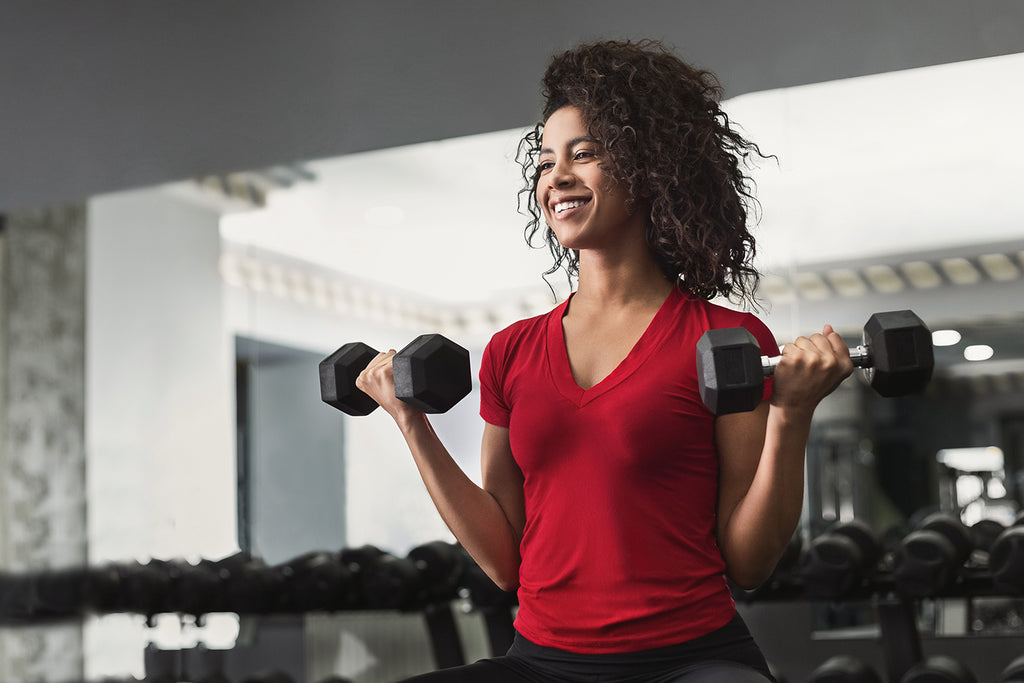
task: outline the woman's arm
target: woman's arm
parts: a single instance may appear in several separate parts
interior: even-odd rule
[[[427,490],[442,518],[456,538],[494,582],[505,591],[518,588],[519,544],[525,523],[522,485],[523,477],[513,458],[507,429],[486,424],[482,444],[482,487],[471,480],[450,455],[433,430],[425,414],[395,398],[392,362],[394,351],[378,355],[359,376],[355,385],[376,400],[396,421],[408,445]]]
[[[725,560],[729,578],[742,588],[754,588],[768,578],[796,528],[801,514],[804,484],[804,456],[814,408],[853,370],[847,346],[829,325],[823,332],[787,345],[774,376],[772,398],[751,412],[716,417],[715,429],[720,469],[717,531],[719,546]]]

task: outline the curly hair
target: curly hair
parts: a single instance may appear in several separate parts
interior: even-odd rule
[[[554,56],[542,80],[543,118],[520,142],[518,159],[526,186],[520,193],[519,209],[530,217],[524,234],[530,247],[541,228],[542,214],[535,194],[539,180],[537,161],[544,123],[552,113],[565,106],[578,107],[590,134],[603,144],[603,170],[627,189],[631,202],[640,201],[651,208],[646,239],[665,277],[704,299],[724,296],[734,301],[755,304],[759,275],[752,264],[756,249],[754,237],[747,228],[748,211],[757,211],[759,207],[752,193],[753,182],[742,170],[753,153],[764,158],[759,148],[736,132],[719,104],[723,91],[715,74],[685,64],[658,41],[608,41],[586,44]],[[544,225],[544,239],[555,260],[545,277],[564,267],[570,280],[579,275],[579,252],[561,247],[552,229]]]

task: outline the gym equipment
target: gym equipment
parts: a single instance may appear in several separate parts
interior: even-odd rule
[[[169,562],[153,559],[144,564],[136,562],[124,563],[115,563],[89,570],[84,589],[84,606],[100,614],[123,612],[142,614],[150,619],[157,614],[170,611],[169,599],[173,576]]]
[[[841,655],[830,658],[812,672],[807,683],[883,683],[876,671],[860,659],[845,655]]]
[[[934,513],[923,520],[919,528],[905,536],[893,556],[893,578],[897,592],[901,595],[910,598],[931,597],[952,586],[958,578],[961,567],[972,551],[972,545],[968,530],[956,515],[945,513]]]
[[[502,591],[466,553],[467,560],[463,568],[463,572],[458,581],[460,592],[468,597],[475,610],[479,611],[484,619],[491,656],[499,656],[505,654],[511,646],[515,635],[513,624],[512,607],[518,603],[516,592]]]
[[[400,558],[371,545],[341,551],[341,559],[352,571],[360,588],[361,606],[371,609],[397,609],[421,611],[425,619],[435,663],[438,668],[447,668],[464,664],[465,658],[451,603],[457,592],[457,578],[461,575],[464,556],[456,546],[441,542],[435,542],[413,548],[406,558]],[[439,585],[430,584],[430,580],[439,580]]]
[[[801,557],[799,572],[804,585],[806,596],[813,599],[838,599],[846,596],[861,586],[881,555],[882,550],[880,541],[870,527],[862,521],[853,520],[839,524],[811,541]]]
[[[1002,532],[992,544],[989,553],[989,566],[994,587],[1000,591],[1005,591],[1011,594],[1019,594],[1024,593],[1024,518],[1018,517],[1014,524]]]
[[[197,616],[220,611],[220,602],[222,595],[223,581],[216,563],[203,558],[196,565],[182,560],[172,563],[172,581],[167,602],[170,611]]]
[[[936,655],[914,666],[900,679],[900,683],[978,683],[971,671],[960,662],[948,656]]]
[[[973,546],[979,550],[989,552],[994,542],[1003,532],[1006,528],[999,522],[992,519],[982,519],[970,526],[970,534]]]
[[[1024,654],[1013,660],[1001,673],[999,683],[1024,683]]]
[[[458,584],[468,557],[458,545],[437,541],[417,546],[410,551],[405,559],[386,554],[381,555],[369,571],[364,573],[362,584],[364,595],[369,606],[376,609],[418,609],[435,602],[450,600],[457,596]]]
[[[317,611],[339,611],[349,607],[355,603],[352,573],[337,553],[323,552],[316,551],[301,555],[278,567],[284,582],[281,590],[282,598],[280,604],[281,611],[291,613],[305,613]]]
[[[923,321],[910,310],[874,313],[863,328],[863,343],[849,352],[854,365],[863,369],[870,386],[883,397],[901,396],[921,391],[930,381],[934,367],[934,355],[930,331]],[[757,340],[744,328],[708,329],[697,343],[696,361],[700,395],[707,408],[715,415],[752,411],[762,400],[764,378],[773,374],[780,357],[761,356]]]
[[[472,384],[468,351],[440,334],[429,334],[419,336],[395,355],[393,360],[395,396],[424,413],[442,413],[448,411],[471,391]],[[319,363],[319,372],[322,401],[352,416],[366,416],[378,407],[375,401],[356,387],[355,382],[359,374],[377,354],[376,350],[361,342],[353,342],[344,345]]]
[[[268,614],[280,611],[285,578],[279,569],[268,565],[260,558],[254,556],[247,552],[240,551],[217,562],[218,570],[223,582],[223,592],[222,603],[224,610],[241,614]]]
[[[347,567],[351,574],[354,588],[353,607],[359,609],[371,608],[372,606],[367,598],[365,587],[369,577],[375,569],[382,557],[389,554],[375,546],[368,544],[359,547],[342,549],[339,555],[340,562]]]

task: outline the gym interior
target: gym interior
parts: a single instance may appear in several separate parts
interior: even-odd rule
[[[854,348],[874,313],[912,309],[927,328],[935,361],[928,383],[913,394],[882,398],[871,386],[873,373],[858,371],[818,407],[808,447],[801,527],[769,582],[733,597],[780,681],[1024,681],[1024,209],[1018,199],[1024,165],[1024,7],[1009,0],[701,2],[404,2],[290,3],[254,0],[243,3],[6,3],[0,10],[0,224],[0,681],[283,681],[382,683],[502,652],[510,640],[515,604],[461,554],[428,497],[400,434],[383,411],[352,418],[323,402],[321,361],[347,341],[400,350],[422,333],[440,333],[469,351],[470,393],[431,422],[465,472],[480,479],[479,362],[489,336],[513,321],[548,311],[570,291],[564,276],[542,277],[551,255],[524,242],[515,146],[539,115],[537,82],[549,54],[591,38],[657,38],[720,76],[728,115],[771,157],[752,170],[761,207],[756,230],[765,320],[780,343],[832,324]]]

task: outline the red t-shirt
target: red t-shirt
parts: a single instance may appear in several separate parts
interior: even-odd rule
[[[568,300],[547,314],[515,323],[494,336],[483,353],[480,375],[482,417],[489,423],[509,428],[512,453],[524,476],[526,524],[522,540],[517,630],[533,643],[583,653],[628,652],[686,642],[727,624],[735,610],[724,576],[724,563],[715,538],[718,461],[714,439],[714,415],[703,405],[698,392],[694,346],[706,329],[745,326],[757,337],[763,353],[774,355],[779,352],[771,331],[754,316],[718,306],[674,289],[629,354],[611,374],[589,390],[580,389],[571,375],[561,322]]]

